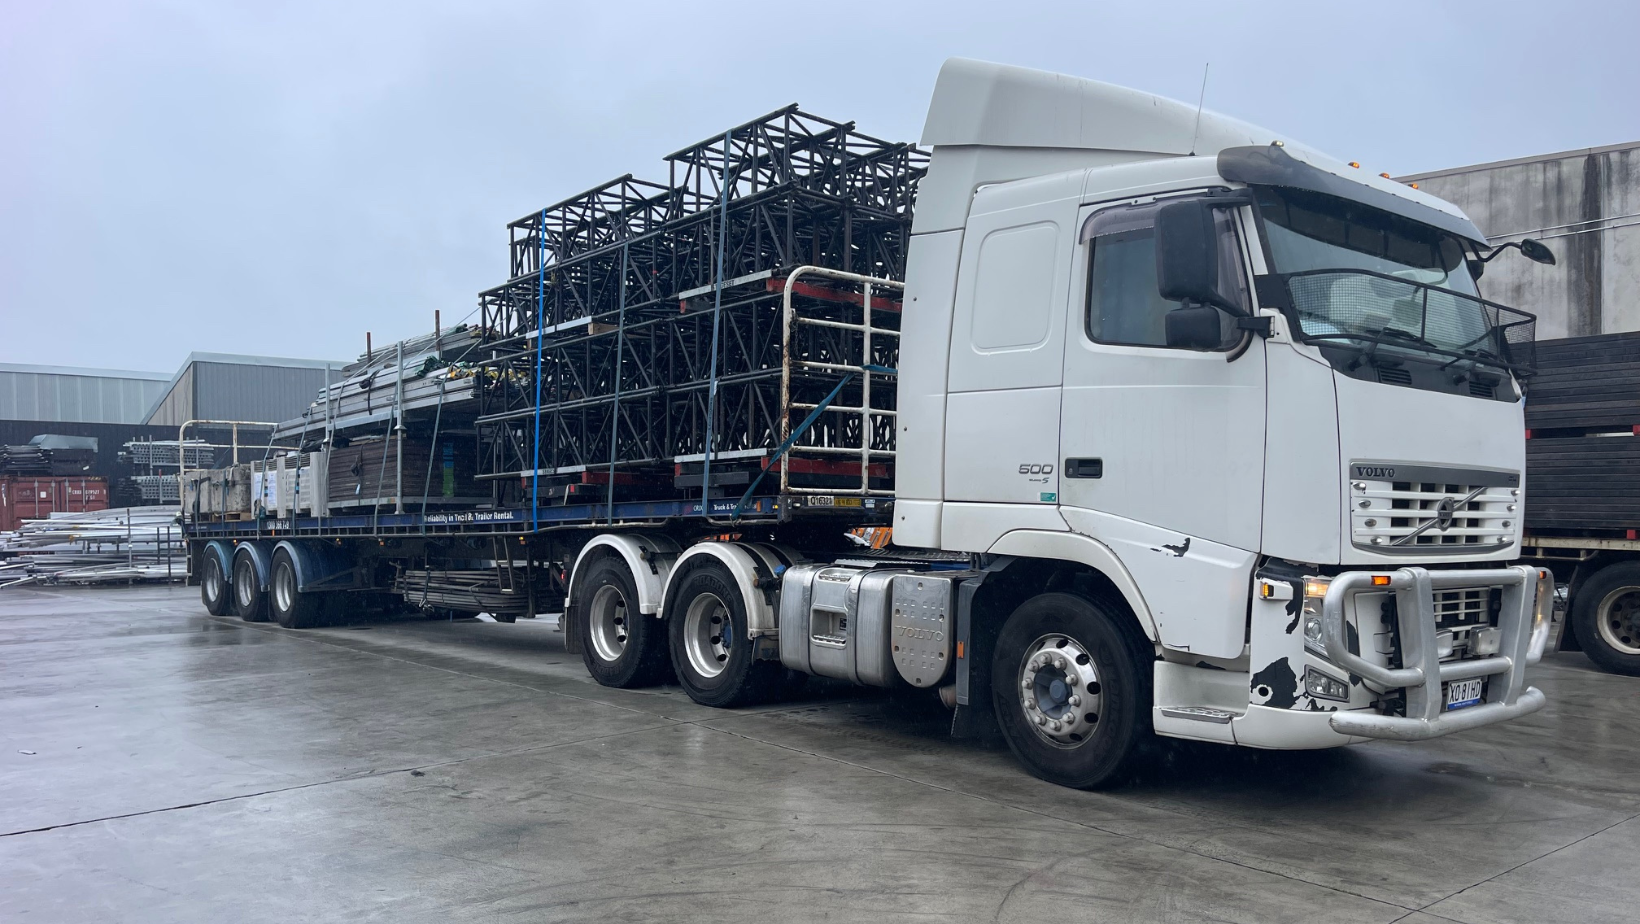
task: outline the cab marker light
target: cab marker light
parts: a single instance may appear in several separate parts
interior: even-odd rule
[[[1372,575],[1372,584],[1375,586],[1388,586],[1391,582],[1391,577],[1387,575]]]
[[[1355,161],[1351,161],[1347,164],[1352,168],[1360,169],[1360,163]]]

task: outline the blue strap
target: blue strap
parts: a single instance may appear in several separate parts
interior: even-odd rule
[[[738,520],[746,504],[764,476],[792,447],[795,443],[819,418],[856,374],[851,372],[843,377],[833,389],[792,432],[766,461],[757,475],[743,494],[731,516],[731,522]],[[886,367],[868,364],[863,367],[866,371],[884,374],[897,375],[897,370]],[[869,439],[869,434],[862,430],[862,439]]]

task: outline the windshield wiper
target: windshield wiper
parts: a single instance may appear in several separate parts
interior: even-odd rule
[[[1407,341],[1433,350],[1445,350],[1443,348],[1426,338],[1411,332],[1392,327],[1384,327],[1380,333],[1384,336],[1388,336]]]

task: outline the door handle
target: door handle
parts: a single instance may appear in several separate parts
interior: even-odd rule
[[[1102,458],[1067,458],[1065,462],[1064,471],[1066,478],[1101,478],[1103,471]]]

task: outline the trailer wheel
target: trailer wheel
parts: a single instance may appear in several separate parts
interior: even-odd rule
[[[1150,738],[1151,681],[1148,646],[1128,619],[1107,604],[1064,593],[1044,593],[1025,602],[1006,620],[995,645],[991,675],[995,714],[1012,752],[1033,775],[1054,783],[1084,790],[1120,781],[1131,770],[1143,744]]]
[[[779,692],[785,670],[779,661],[755,659],[755,647],[749,639],[747,610],[737,582],[725,566],[715,560],[702,560],[682,577],[668,604],[668,631],[672,664],[681,686],[695,703],[716,707],[732,707],[757,703]]]
[[[1578,588],[1571,615],[1577,639],[1590,659],[1607,671],[1640,677],[1640,561],[1626,561],[1610,565],[1594,573]]]
[[[574,628],[579,634],[583,661],[589,673],[602,685],[623,688],[652,685],[666,680],[667,661],[664,629],[659,619],[639,613],[636,585],[623,559],[605,554],[588,563],[584,577],[580,577],[576,593]]]
[[[247,622],[260,622],[268,620],[267,605],[267,594],[260,590],[255,564],[250,555],[242,552],[235,557],[233,564],[233,580],[230,586],[233,614]]]
[[[222,616],[229,611],[231,603],[231,591],[218,554],[208,551],[203,555],[204,559],[201,570],[200,587],[202,604],[211,616]]]
[[[268,597],[273,618],[282,628],[305,629],[318,625],[321,621],[325,610],[325,594],[300,592],[294,564],[287,552],[282,549],[274,557]]]

